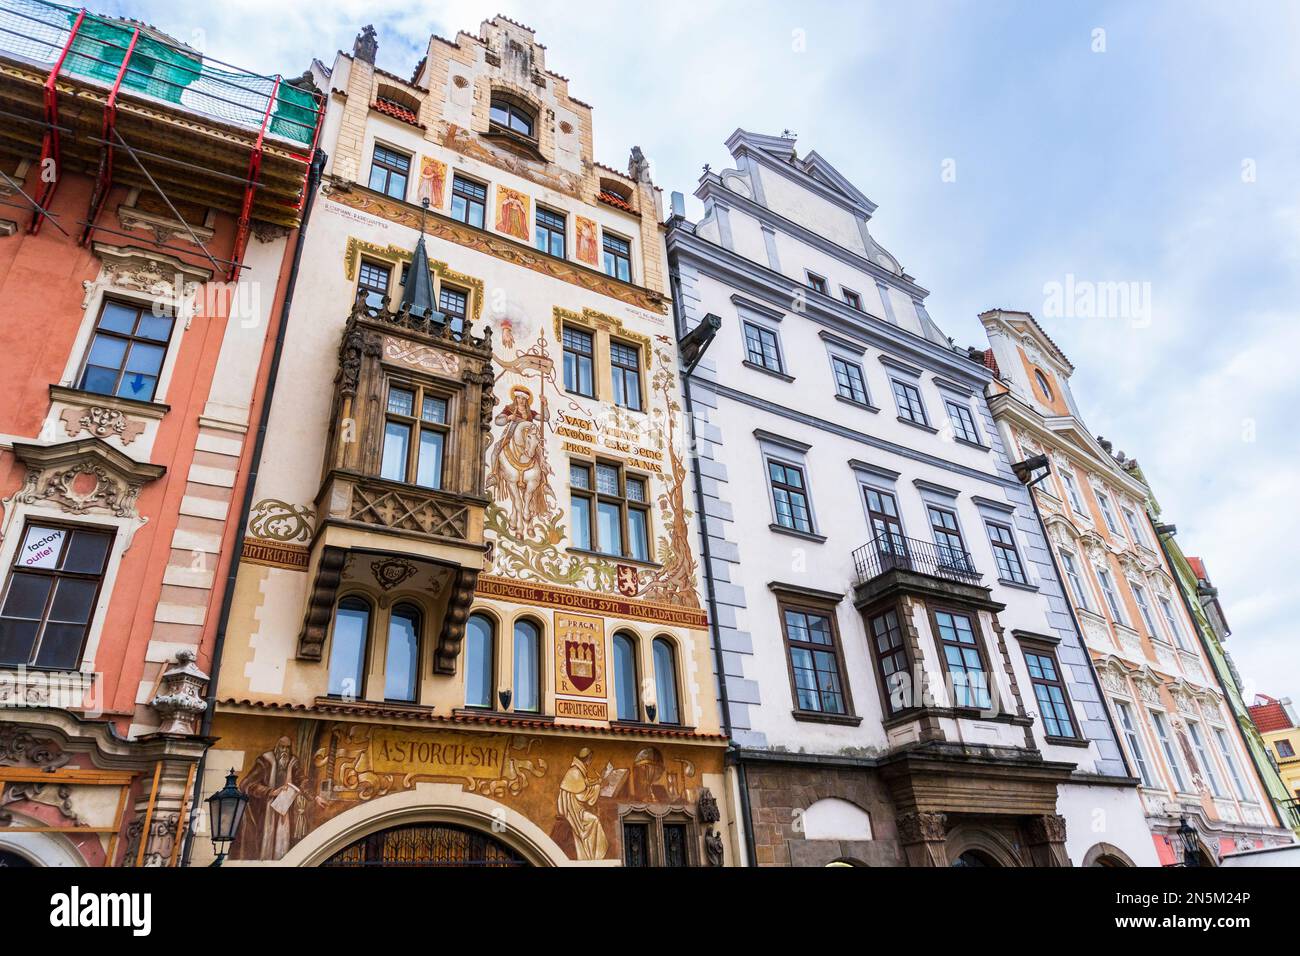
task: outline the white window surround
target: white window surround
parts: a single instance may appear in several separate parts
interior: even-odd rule
[[[1151,718],[1152,726],[1163,757],[1169,768],[1176,792],[1183,794],[1193,793],[1190,769],[1184,765],[1179,754],[1172,720],[1166,711],[1156,708],[1147,708]]]
[[[1142,739],[1142,728],[1133,715],[1138,706],[1132,701],[1116,697],[1112,698],[1120,725],[1120,736],[1125,738],[1124,743],[1134,764],[1137,768],[1142,785],[1145,789],[1160,790],[1152,769],[1150,756]]]

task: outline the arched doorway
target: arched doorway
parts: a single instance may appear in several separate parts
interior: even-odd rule
[[[16,853],[0,849],[0,868],[16,868],[33,867],[35,864],[27,858]]]
[[[1092,868],[1130,868],[1136,865],[1128,855],[1119,848],[1108,843],[1098,843],[1089,849],[1085,855],[1082,866]]]
[[[977,850],[967,850],[955,858],[950,865],[954,867],[982,867],[993,868],[1000,867],[1000,864],[989,855]]]
[[[417,823],[384,829],[363,837],[331,856],[320,865],[330,867],[365,867],[380,866],[403,867],[525,867],[531,865],[526,858],[509,846],[487,833],[470,827],[441,823]]]

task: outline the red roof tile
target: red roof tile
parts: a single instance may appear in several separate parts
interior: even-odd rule
[[[1249,714],[1259,730],[1263,733],[1291,729],[1291,722],[1281,702],[1265,695],[1257,695],[1256,703],[1248,707]]]
[[[408,108],[394,101],[383,98],[377,98],[373,105],[376,110],[389,116],[415,126],[419,125],[417,115]]]
[[[599,200],[606,203],[629,212],[634,212],[633,207],[624,199],[620,196],[614,193],[606,191],[601,191],[598,195]]]

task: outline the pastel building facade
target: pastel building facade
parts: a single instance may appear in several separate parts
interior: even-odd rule
[[[1082,420],[1069,381],[1075,368],[1029,313],[998,309],[980,315],[990,345],[985,361],[996,372],[988,403],[1012,458],[1046,457],[1047,472],[1033,489],[1070,604],[1104,689],[1105,701],[1138,787],[1156,853],[1164,866],[1185,860],[1179,828],[1188,824],[1196,829],[1201,863],[1214,865],[1224,854],[1292,842],[1251,760],[1241,732],[1152,524],[1153,497],[1134,460],[1113,451],[1109,441],[1092,437]]]
[[[1300,801],[1300,755],[1300,725],[1290,698],[1277,699],[1260,693],[1249,707],[1249,714],[1269,750],[1269,759],[1277,771],[1289,793],[1292,808]]]
[[[699,472],[710,606],[722,664],[719,689],[735,747],[735,789],[749,823],[745,856],[756,865],[854,864],[899,866],[1148,865],[1156,862],[1132,779],[1101,702],[1100,686],[1072,620],[1028,495],[984,400],[990,369],[951,345],[925,309],[926,292],[873,235],[874,204],[819,153],[799,154],[794,139],[736,130],[727,141],[730,167],[703,174],[696,192],[705,214],[691,223],[677,205],[666,236],[679,335],[692,350],[714,335],[687,382]]]
[[[425,56],[405,78],[376,66],[378,38],[367,26],[350,52],[310,70],[328,101],[321,146],[330,155],[306,237],[305,275],[294,301],[226,631],[205,793],[220,787],[230,767],[251,803],[228,865],[723,865],[735,862],[733,814],[723,788],[726,739],[719,722],[688,502],[692,499],[656,191],[638,149],[624,172],[594,162],[592,108],[574,97],[529,28],[499,16],[451,39],[431,36]]]

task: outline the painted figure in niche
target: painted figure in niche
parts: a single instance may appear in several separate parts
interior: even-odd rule
[[[598,266],[598,240],[596,223],[591,220],[581,217],[576,217],[576,255],[579,260],[592,266]]]
[[[273,749],[258,757],[253,767],[240,782],[239,786],[249,799],[241,828],[232,846],[231,857],[235,859],[279,860],[296,840],[295,830],[301,831],[300,821],[307,808],[307,798],[304,792],[304,777],[288,736],[280,736]]]
[[[592,752],[584,746],[575,757],[561,782],[557,803],[557,812],[571,831],[576,859],[583,861],[604,859],[608,848],[607,838],[596,810],[596,804],[602,794],[602,778],[591,771]]]
[[[447,169],[445,164],[429,156],[422,156],[417,196],[417,202],[428,199],[432,209],[440,209],[443,202]]]
[[[529,237],[528,216],[528,198],[522,194],[503,186],[497,186],[497,215],[496,230],[526,241]]]
[[[549,419],[546,398],[542,396],[540,413],[532,408],[532,391],[525,386],[517,385],[510,390],[511,402],[496,416],[495,423],[506,428],[489,453],[489,474],[485,484],[498,501],[510,502],[508,524],[513,535],[524,536],[534,520],[545,516],[547,509],[548,469],[545,457],[545,424]]]

